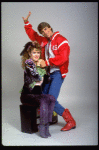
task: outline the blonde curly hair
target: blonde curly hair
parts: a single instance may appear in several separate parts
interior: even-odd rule
[[[25,68],[25,61],[30,58],[29,54],[35,47],[36,49],[36,50],[41,52],[41,47],[37,41],[34,41],[26,43],[23,50],[20,54],[22,56],[21,59],[21,66],[24,70]]]

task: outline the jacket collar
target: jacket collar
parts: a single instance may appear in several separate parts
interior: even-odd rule
[[[51,40],[55,40],[54,39],[58,34],[60,34],[58,30],[57,32],[55,32],[51,38]]]
[[[47,45],[48,42],[54,40],[55,37],[59,34],[60,34],[58,30],[57,32],[54,32],[54,33],[50,39],[51,40],[46,39],[48,40],[40,45],[43,47],[46,45]]]

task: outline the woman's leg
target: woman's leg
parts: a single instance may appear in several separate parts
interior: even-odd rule
[[[54,109],[56,99],[55,98],[53,95],[48,95],[50,94],[47,95],[48,101],[48,122],[52,122],[52,116]]]
[[[43,95],[40,100],[40,123],[38,127],[40,134],[41,137],[46,138],[49,136],[46,134],[46,124],[48,124],[48,103],[47,103],[45,98]]]
[[[41,96],[40,103],[40,124],[46,125],[44,124],[48,123],[48,103],[46,101],[46,97],[45,96]]]
[[[41,122],[40,120],[40,126],[43,128],[40,130],[41,134],[40,132],[41,136],[46,136],[44,135],[49,136],[51,136],[49,132],[49,122],[52,122],[52,114],[54,109],[55,101],[56,101],[54,97],[54,96],[48,94],[46,95],[42,95],[42,97],[40,101],[40,118]],[[44,131],[44,127],[45,125],[45,129]]]
[[[52,116],[54,108],[55,102],[56,100],[54,96],[48,94],[47,97],[47,99],[46,99],[48,103],[48,122],[45,126],[45,131],[46,135],[50,137],[51,135],[49,132],[49,122],[52,122]]]

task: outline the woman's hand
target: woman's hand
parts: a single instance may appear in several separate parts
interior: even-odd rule
[[[26,18],[22,17],[24,19],[22,20],[26,22],[27,21],[28,21],[29,16],[30,18],[31,12],[29,10],[28,16]]]
[[[35,86],[41,86],[43,82],[43,78],[42,76],[42,80],[38,82],[36,82]]]
[[[37,65],[41,67],[42,68],[46,67],[46,64],[44,60],[43,59],[39,59],[37,63]]]

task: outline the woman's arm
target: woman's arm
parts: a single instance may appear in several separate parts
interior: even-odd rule
[[[33,80],[37,82],[37,81],[41,81],[42,80],[38,72],[37,71],[36,67],[33,61],[31,60],[33,59],[27,59],[25,62],[26,67],[26,71],[28,75],[29,75],[32,80],[33,82]]]
[[[41,86],[43,82],[43,78],[42,76],[42,80],[38,82],[36,82],[35,86]]]

